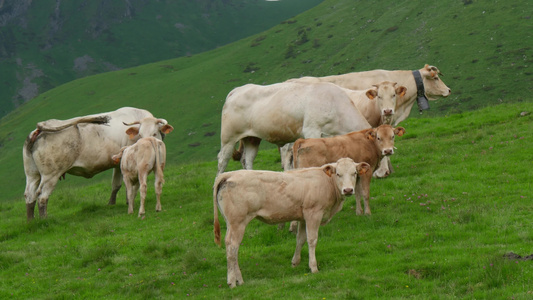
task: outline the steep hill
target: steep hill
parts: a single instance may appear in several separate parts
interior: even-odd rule
[[[259,0],[205,0],[155,1],[139,0],[117,1],[100,0],[96,1],[78,0],[61,1],[57,0],[0,0],[0,83],[0,118],[14,108],[43,92],[68,81],[90,75],[203,52],[267,29],[282,21],[318,4],[322,0],[287,0],[274,2]]]
[[[41,95],[1,120],[0,125],[0,188],[5,198],[21,197],[25,181],[22,167],[21,148],[25,138],[38,121],[54,118],[63,119],[85,114],[109,111],[125,105],[146,108],[157,116],[166,118],[176,129],[166,140],[169,163],[174,164],[215,159],[219,146],[220,111],[227,93],[233,88],[249,82],[267,84],[305,75],[328,75],[379,68],[388,69],[419,69],[426,63],[437,65],[445,75],[442,80],[453,90],[450,97],[431,103],[431,110],[423,116],[447,115],[508,102],[531,101],[532,84],[531,57],[532,46],[527,37],[533,29],[531,17],[533,1],[497,2],[459,1],[452,2],[430,1],[421,6],[412,1],[385,1],[379,6],[367,1],[342,0],[325,2],[310,10],[264,32],[205,53],[93,76],[70,82]],[[88,181],[67,176],[67,182],[58,186]]]

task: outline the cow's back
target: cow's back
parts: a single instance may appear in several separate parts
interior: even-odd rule
[[[379,154],[373,140],[366,138],[366,129],[358,132],[354,132],[344,135],[326,138],[306,139],[301,139],[296,142],[294,146],[294,168],[300,168],[317,167],[329,163],[335,162],[341,158],[347,157],[357,162],[365,162],[369,164],[374,171],[379,162]]]

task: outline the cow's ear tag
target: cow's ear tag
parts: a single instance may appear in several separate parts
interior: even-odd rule
[[[367,163],[363,162],[363,163],[358,164],[357,169],[359,175],[362,175],[367,173],[370,169],[370,165]]]
[[[134,139],[137,134],[138,136],[139,130],[137,128],[133,127],[127,129],[126,134],[130,136],[129,137],[130,139]]]
[[[394,129],[394,133],[398,136],[403,136],[405,133],[405,129],[402,127],[398,127]]]
[[[165,133],[163,134],[168,134],[172,132],[175,129],[172,126],[167,124],[167,125],[162,126],[161,128],[161,132]]]
[[[367,130],[366,137],[366,138],[370,140],[374,140],[375,136],[374,130],[369,130],[368,132]]]
[[[335,173],[335,168],[333,166],[329,165],[325,167],[324,167],[323,171],[330,177]]]

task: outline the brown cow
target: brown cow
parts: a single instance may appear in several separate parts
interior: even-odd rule
[[[166,159],[166,148],[163,142],[153,137],[147,137],[139,140],[133,145],[122,148],[118,154],[112,156],[113,161],[120,164],[124,182],[127,190],[128,214],[133,214],[134,200],[140,186],[140,199],[139,218],[145,214],[145,201],[147,189],[147,176],[153,171],[155,175],[155,189],[157,202],[156,207],[157,212],[161,211],[160,197],[162,192],[162,186],[164,182],[164,176],[163,172]]]
[[[325,138],[298,139],[295,143],[293,148],[294,168],[302,168],[318,166],[335,161],[343,157],[348,157],[357,162],[365,162],[369,164],[373,171],[361,176],[357,183],[355,195],[356,199],[356,212],[358,215],[362,214],[361,195],[364,199],[365,205],[365,214],[371,215],[371,211],[369,205],[370,183],[372,176],[372,172],[378,168],[381,158],[394,154],[394,141],[395,135],[401,136],[405,133],[405,129],[401,127],[394,128],[390,125],[384,124],[376,128],[372,128],[343,135]]]
[[[227,262],[227,282],[230,287],[243,284],[243,279],[238,263],[238,250],[244,234],[245,228],[250,221],[256,218],[268,224],[275,224],[295,220],[300,221],[297,236],[297,245],[291,264],[296,267],[300,262],[300,252],[307,238],[309,249],[309,267],[313,273],[318,272],[315,250],[317,243],[319,225],[326,225],[335,214],[341,210],[346,196],[353,194],[358,174],[362,174],[370,170],[370,166],[366,163],[354,163],[350,158],[342,158],[335,163],[319,167],[282,172],[242,170],[218,174],[213,187],[214,213],[214,226],[215,242],[220,246],[220,226],[218,218],[218,208],[225,218],[227,229],[225,239]]]

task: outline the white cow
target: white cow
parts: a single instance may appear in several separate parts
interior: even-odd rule
[[[409,116],[412,107],[419,97],[425,97],[430,100],[435,100],[441,97],[446,97],[450,95],[451,91],[440,78],[441,73],[437,67],[426,64],[423,68],[414,71],[394,70],[377,70],[358,72],[321,77],[305,77],[287,80],[290,82],[306,82],[310,83],[325,82],[330,82],[347,89],[358,90],[363,90],[385,81],[395,82],[397,85],[406,87],[406,92],[403,98],[397,102],[395,114],[391,125],[396,126]],[[417,85],[415,78],[416,74],[420,74],[421,84]]]
[[[138,138],[146,136],[154,136],[161,140],[163,133],[168,133],[171,128],[164,119],[155,119],[149,111],[128,107],[124,107],[112,112],[98,114],[61,121],[56,119],[38,123],[37,128],[31,132],[27,138],[23,147],[23,159],[26,178],[25,198],[27,210],[27,220],[34,219],[34,210],[36,201],[38,202],[40,217],[44,219],[47,215],[47,205],[49,197],[53,191],[59,179],[67,173],[72,175],[90,178],[103,171],[114,167],[111,197],[108,204],[115,204],[117,191],[121,188],[122,176],[119,167],[114,164],[111,156],[119,151],[122,147],[134,143]],[[133,127],[129,132],[134,135],[136,130],[141,132],[134,139],[130,139],[125,133],[128,126],[125,122],[131,125],[140,124],[139,128]]]
[[[241,140],[244,150],[244,154],[240,160],[245,169],[251,169],[261,140],[263,139],[280,147],[299,138],[318,137],[337,135],[371,127],[364,117],[355,107],[345,92],[336,85],[329,83],[319,83],[311,84],[295,82],[285,82],[265,86],[252,84],[248,84],[234,89],[229,94],[222,110],[221,131],[221,149],[218,155],[218,174],[223,173],[234,150],[235,144]]]
[[[353,195],[358,176],[370,170],[370,166],[366,163],[354,163],[350,158],[342,158],[335,163],[319,167],[294,170],[283,172],[243,170],[224,173],[217,176],[213,189],[214,213],[214,227],[215,243],[220,244],[220,226],[218,218],[218,208],[225,219],[227,228],[225,239],[227,262],[227,282],[230,287],[243,284],[243,279],[238,263],[238,251],[247,225],[252,219],[257,219],[269,224],[281,223],[294,220],[299,222],[296,248],[291,264],[296,267],[300,262],[300,254],[303,245],[307,239],[309,250],[309,266],[312,273],[318,272],[317,263],[315,255],[319,226],[327,224],[342,208],[345,197]]]
[[[133,214],[134,200],[140,186],[140,206],[138,216],[141,217],[145,215],[145,200],[147,192],[147,177],[153,171],[155,175],[156,209],[157,212],[161,211],[161,206],[160,199],[162,191],[162,186],[164,182],[164,170],[166,159],[166,148],[164,142],[153,137],[146,137],[138,140],[135,144],[122,148],[118,154],[112,156],[113,161],[118,164],[120,161],[120,165],[127,191],[128,210],[128,214]]]

